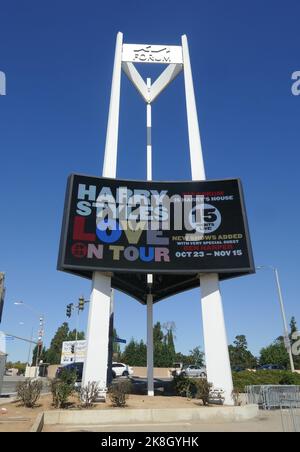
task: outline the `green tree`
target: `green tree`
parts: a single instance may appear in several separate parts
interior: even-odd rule
[[[69,331],[66,341],[75,341],[76,339],[76,329]],[[83,332],[78,331],[77,338],[78,342],[80,340],[85,340],[85,333]]]
[[[10,368],[18,369],[18,375],[22,375],[25,374],[26,367],[27,363],[22,363],[19,361],[15,362],[6,362],[6,369],[12,369]]]
[[[122,361],[128,365],[133,366],[133,365],[137,365],[135,361],[136,361],[136,343],[134,339],[132,338],[128,344],[126,346],[122,355]]]
[[[297,332],[298,332],[297,322],[296,321],[295,317],[292,317],[290,324],[291,335],[290,333],[291,344],[294,345],[296,341],[300,338],[293,339],[293,334]],[[300,369],[300,356],[296,356],[294,355],[293,357],[294,361],[295,369]]]
[[[55,334],[50,344],[50,346],[46,353],[45,359],[47,363],[52,364],[60,364],[61,360],[62,346],[63,341],[76,341],[76,328],[70,332],[68,323],[64,322],[58,329]],[[84,332],[79,331],[77,335],[77,340],[84,340],[85,336]]]
[[[171,328],[167,333],[167,342],[168,354],[168,358],[169,366],[172,366],[174,361],[175,361],[176,353],[175,347],[173,334],[173,330]]]
[[[187,355],[180,353],[181,352],[176,353],[175,362],[179,362],[183,364],[184,366],[193,365],[198,364],[196,365],[203,366],[204,364],[204,354],[201,350],[200,346],[198,346],[191,350],[190,351],[188,355]]]
[[[293,333],[297,332],[298,331],[297,324],[295,317],[293,316],[291,319],[290,324],[290,328],[291,332],[290,336],[292,337]]]
[[[154,367],[167,367],[172,365],[172,359],[168,353],[168,347],[167,338],[164,334],[160,322],[158,322],[154,325],[153,332],[154,357]]]
[[[251,369],[257,366],[257,360],[249,350],[247,340],[245,335],[237,335],[233,344],[229,346],[229,350],[231,365],[233,367],[240,367],[244,369]]]
[[[197,364],[195,365],[203,366],[204,364],[204,353],[201,351],[200,346],[197,346],[189,352],[189,357],[192,362],[192,364]]]
[[[147,366],[147,345],[141,340],[137,345],[137,360],[138,366],[143,367]]]
[[[260,365],[272,364],[277,365],[283,366],[285,368],[289,368],[289,357],[282,338],[278,338],[274,343],[269,346],[262,349],[260,353],[260,357],[259,361]]]
[[[128,365],[133,366],[139,366],[143,367],[147,365],[147,348],[143,341],[138,342],[133,339],[132,338],[125,348],[124,352],[122,354],[122,361]]]
[[[47,351],[45,347],[43,347],[39,355],[39,361],[43,361],[44,363],[48,363],[48,355]],[[36,365],[37,355],[38,346],[36,345],[33,350],[32,359],[32,366],[34,366]]]
[[[290,369],[290,362],[288,353],[285,346],[283,336],[280,336],[269,346],[262,349],[260,355],[260,359],[259,361],[260,365],[271,364],[279,365],[285,367],[286,369]],[[292,338],[293,333],[298,332],[297,323],[295,317],[292,317],[290,323],[290,338],[293,346],[294,341]],[[296,369],[300,369],[300,356],[294,356],[294,363]]]
[[[116,330],[114,327],[113,332],[113,355],[116,356],[117,361],[121,355],[121,349],[120,344],[114,339],[118,338],[118,335]]]

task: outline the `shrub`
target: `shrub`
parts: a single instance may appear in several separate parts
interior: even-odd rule
[[[76,375],[76,371],[71,371],[64,368],[58,378],[51,380],[51,391],[53,400],[53,404],[55,408],[65,408],[68,402],[69,397],[74,393],[75,388],[75,384],[77,376]]]
[[[298,375],[294,373],[285,373],[287,374],[283,375],[279,382],[280,385],[298,385],[300,384],[300,380],[299,375]]]
[[[210,392],[212,388],[212,384],[210,383],[205,379],[196,379],[198,380],[193,380],[193,384],[195,385],[196,389],[196,398],[201,400],[204,406],[206,406],[209,404],[209,400]]]
[[[293,373],[289,371],[259,371],[255,372],[245,371],[246,372],[233,373],[234,388],[240,392],[244,394],[246,386],[255,385],[270,385],[291,384],[300,385],[300,375]],[[292,382],[294,383],[289,383],[288,381]],[[285,381],[287,383],[281,383]]]
[[[96,382],[87,382],[89,383],[85,386],[81,387],[80,394],[79,392],[79,396],[81,403],[81,404],[84,408],[88,408],[92,407],[98,398],[99,396],[99,384]]]
[[[66,369],[62,369],[61,373],[59,375],[58,379],[63,382],[73,387],[74,388],[77,378],[77,374],[75,369],[73,370]]]
[[[182,375],[178,375],[180,376],[175,376],[173,380],[173,386],[175,394],[179,396],[184,397],[192,398],[196,395],[197,390],[194,384],[194,380]]]
[[[69,384],[62,381],[58,379],[55,379],[51,381],[51,390],[54,408],[65,408],[68,402],[69,397],[73,394],[74,390],[74,387],[73,387]]]
[[[29,408],[33,408],[40,397],[41,392],[42,388],[42,382],[37,380],[32,381],[28,379],[23,382],[19,382],[16,389],[18,398],[21,400],[24,406]]]
[[[110,400],[113,406],[118,407],[124,407],[128,398],[130,393],[131,393],[132,387],[131,382],[128,380],[123,380],[112,384],[109,388],[108,392]]]
[[[240,399],[240,391],[238,389],[234,388],[232,392],[232,398],[234,402],[234,406],[241,406],[242,404],[241,400]]]

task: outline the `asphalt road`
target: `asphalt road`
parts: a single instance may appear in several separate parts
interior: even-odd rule
[[[25,377],[16,377],[4,376],[4,379],[2,389],[2,395],[7,394],[12,394],[12,395],[16,394],[16,388],[18,383],[21,382],[25,380]],[[46,381],[45,379],[44,386],[42,392],[43,393],[48,392],[47,385],[46,386]]]
[[[4,379],[2,389],[2,394],[10,394],[14,395],[16,392],[16,387],[18,383],[25,380],[25,377],[19,377],[17,376],[13,377],[9,376],[5,376]],[[134,386],[134,391],[138,393],[147,393],[147,378],[131,378],[132,382]],[[168,378],[163,378],[161,379],[154,379],[154,388],[157,393],[164,392],[166,389],[169,383],[172,379]],[[44,379],[44,387],[42,393],[48,392],[49,390],[47,386],[47,379]],[[112,381],[116,382],[120,379],[118,378]]]

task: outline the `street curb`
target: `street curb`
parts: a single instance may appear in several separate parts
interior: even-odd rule
[[[33,425],[30,430],[30,433],[37,433],[42,432],[44,425],[44,412],[39,414],[38,415]]]
[[[226,423],[243,422],[257,417],[259,413],[259,409],[257,405],[247,405],[242,407],[211,407],[167,409],[117,409],[95,410],[56,410],[46,411],[38,416],[31,430],[33,432],[41,432],[44,425],[96,425],[117,424],[146,423],[158,422],[162,423],[183,422],[193,421],[206,423],[211,422]]]

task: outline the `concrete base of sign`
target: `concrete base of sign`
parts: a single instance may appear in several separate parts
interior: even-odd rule
[[[186,422],[190,421],[207,423],[211,422],[218,423],[228,423],[243,422],[257,417],[259,413],[258,405],[248,405],[243,407],[201,407],[187,409],[183,408],[173,409],[127,409],[89,410],[74,410],[47,411],[39,415],[31,431],[41,432],[45,425],[89,426],[119,424],[142,424],[155,422],[164,424],[175,422]]]

